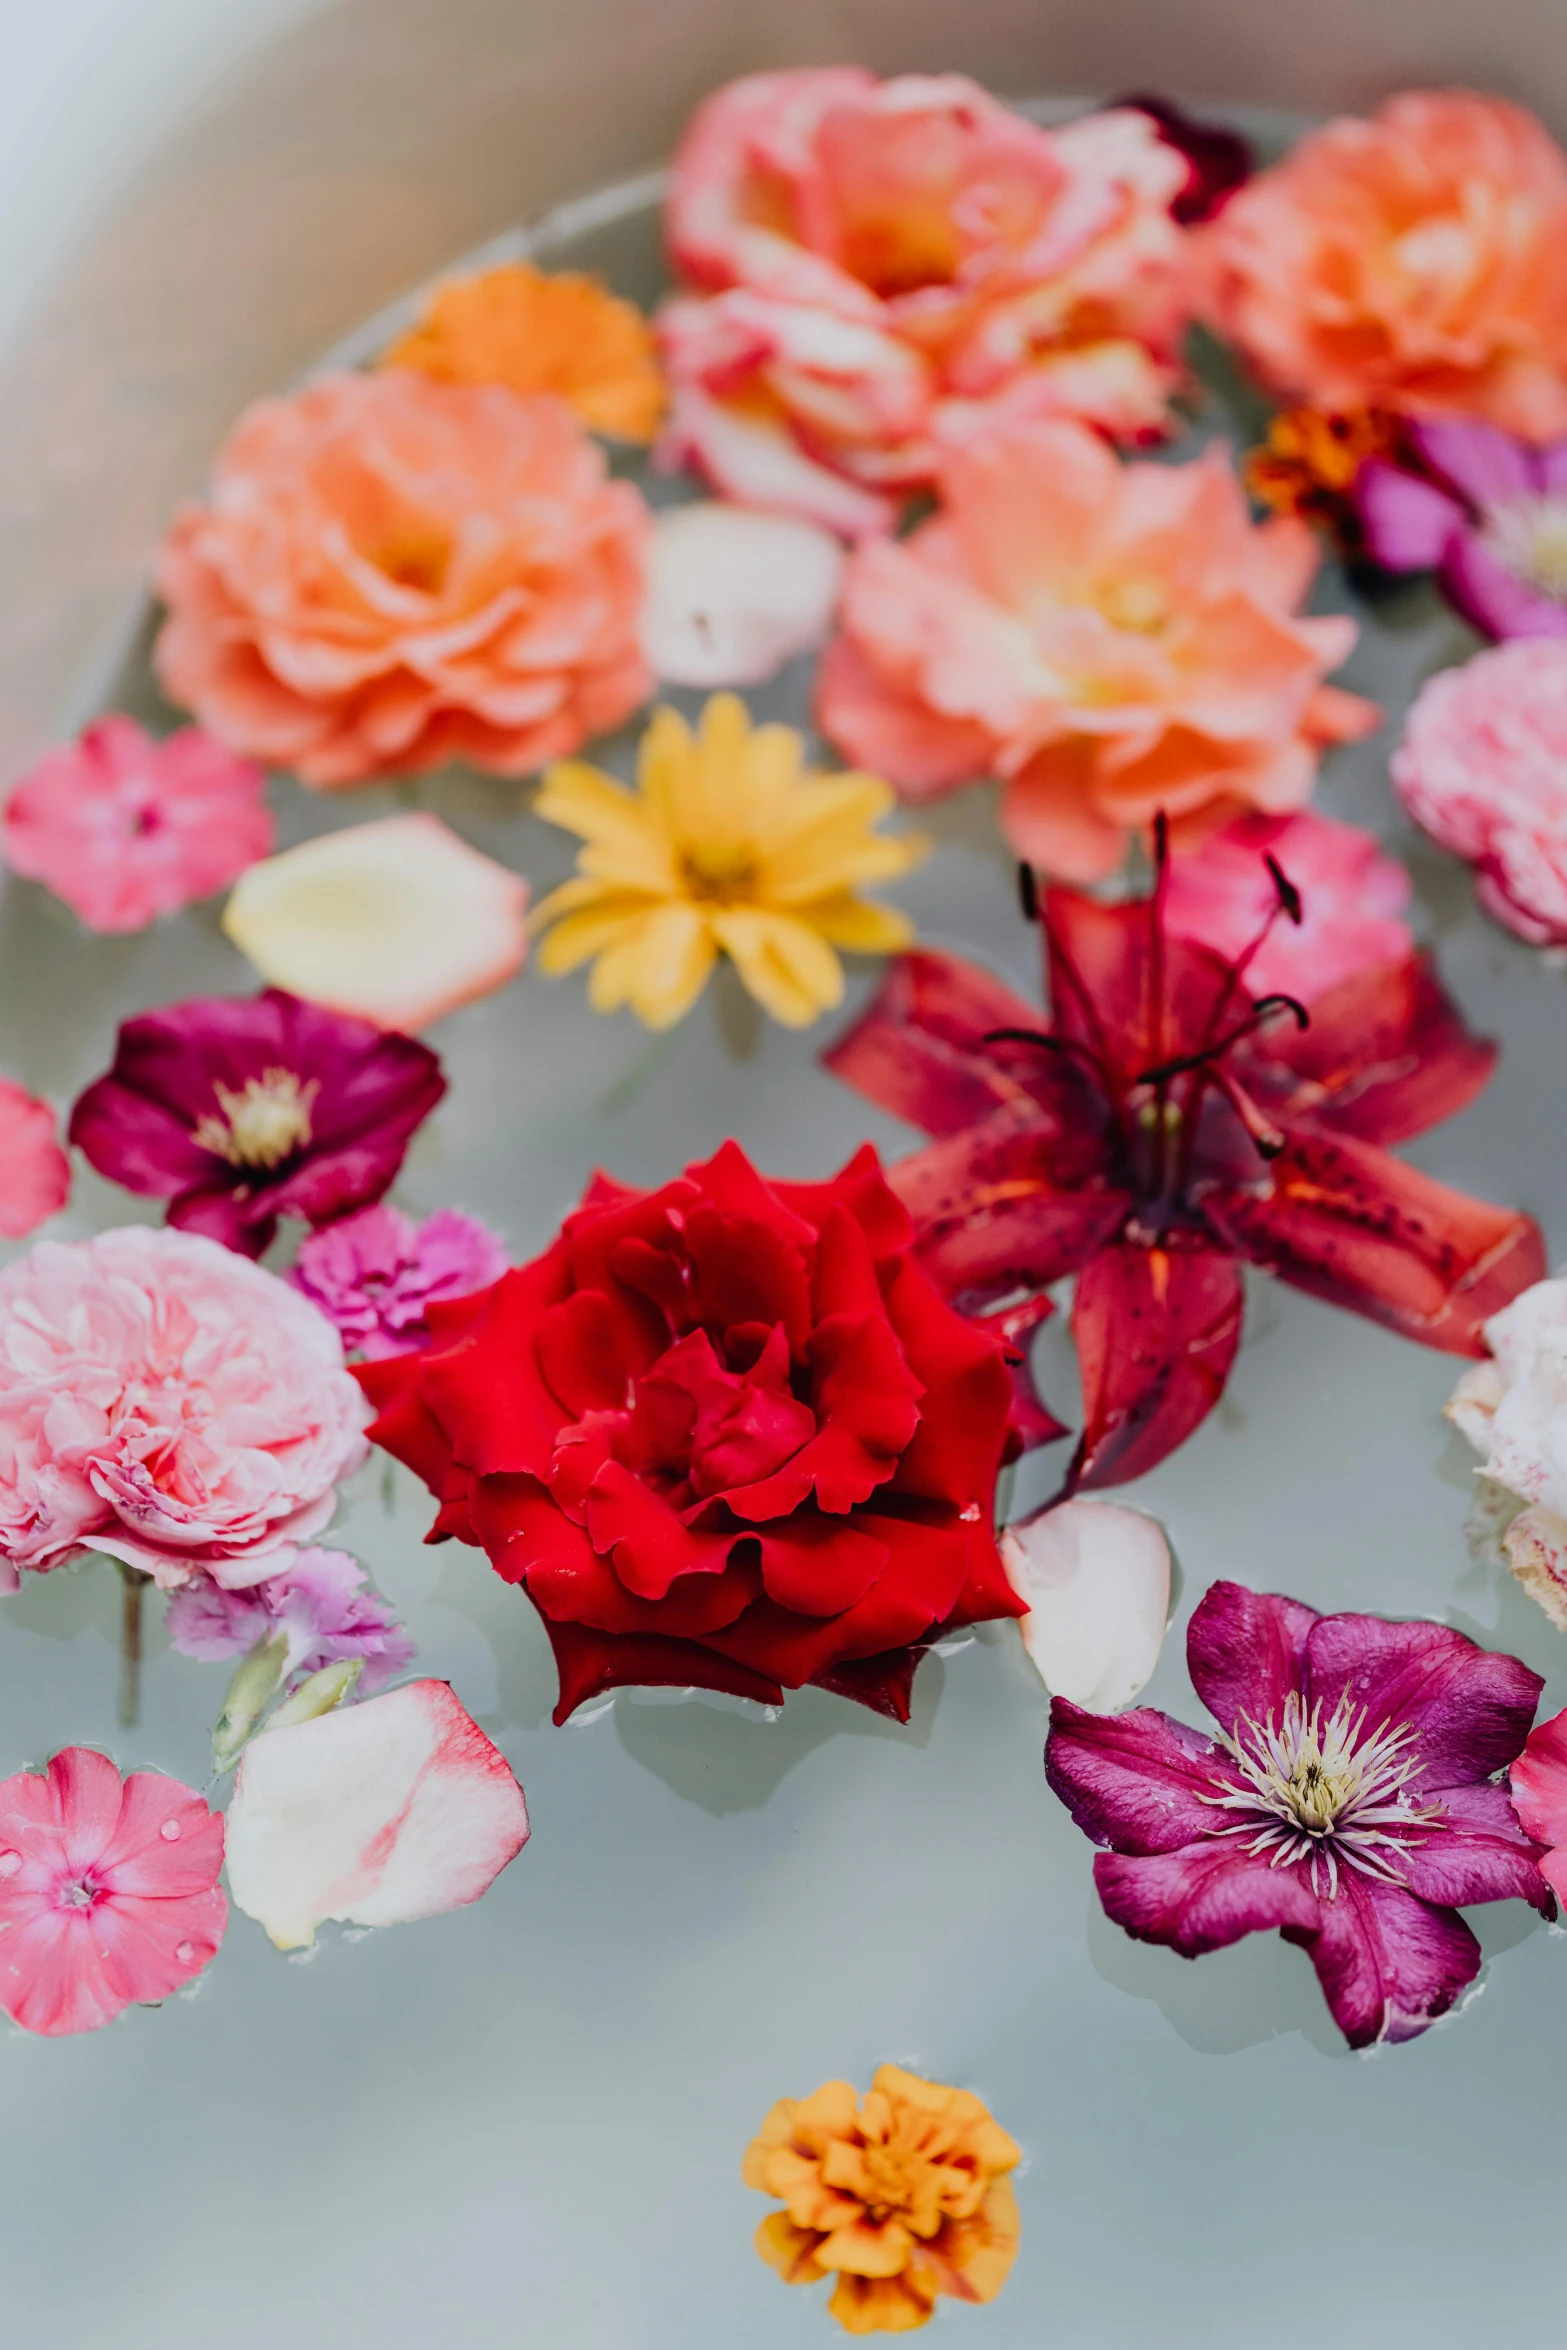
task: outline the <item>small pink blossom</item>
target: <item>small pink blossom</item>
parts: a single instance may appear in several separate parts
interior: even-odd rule
[[[224,1823],[193,1790],[161,1774],[140,1771],[123,1780],[108,1757],[74,1746],[54,1755],[45,1773],[21,1773],[0,1783],[0,2004],[16,2023],[39,2035],[58,2036],[101,2028],[132,2003],[160,2003],[202,1972],[222,1942],[228,1905],[217,1881],[224,1854]]]
[[[263,769],[223,748],[198,727],[188,726],[157,742],[129,717],[114,714],[89,727],[75,744],[49,753],[19,784],[4,808],[3,856],[14,871],[42,883],[72,908],[89,929],[107,933],[133,932],[227,886],[273,846],[274,830]]]
[[[1368,830],[1305,810],[1288,817],[1249,816],[1236,819],[1171,861],[1165,917],[1169,933],[1208,947],[1228,961],[1240,957],[1263,931],[1277,907],[1276,889],[1264,858],[1273,858],[1300,896],[1301,922],[1273,921],[1262,944],[1247,966],[1247,987],[1254,996],[1280,991],[1308,1001],[1365,972],[1405,961],[1414,950],[1413,934],[1404,915],[1412,894],[1410,876]]]
[[[334,1514],[337,1484],[364,1459],[366,1406],[346,1371],[337,1332],[282,1280],[202,1236],[133,1226],[74,1243],[43,1242],[0,1274],[0,1568],[50,1569],[85,1547],[145,1569],[171,1588],[201,1568],[231,1588],[279,1574]]]
[[[491,1286],[508,1267],[505,1245],[477,1220],[453,1210],[440,1210],[419,1226],[392,1206],[378,1205],[306,1238],[287,1277],[336,1326],[346,1348],[372,1360],[419,1350],[427,1339],[426,1309],[431,1303],[470,1294]]]
[[[172,1646],[181,1653],[208,1662],[243,1656],[258,1644],[283,1633],[288,1645],[280,1679],[358,1657],[366,1661],[358,1689],[369,1696],[414,1659],[414,1644],[385,1601],[370,1588],[364,1568],[347,1552],[313,1547],[300,1550],[288,1568],[252,1586],[229,1591],[206,1575],[195,1576],[171,1595],[165,1621]]]
[[[57,1139],[54,1110],[12,1080],[0,1078],[0,1237],[15,1239],[24,1237],[65,1204],[71,1185],[70,1164]]]
[[[1392,779],[1408,812],[1435,840],[1476,866],[1478,900],[1494,919],[1533,945],[1567,943],[1567,639],[1519,637],[1431,677],[1417,697],[1391,764]]]

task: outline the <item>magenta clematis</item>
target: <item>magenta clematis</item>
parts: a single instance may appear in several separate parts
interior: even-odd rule
[[[1481,633],[1498,640],[1522,636],[1567,635],[1567,439],[1538,448],[1479,421],[1408,421],[1404,435],[1418,471],[1372,457],[1355,477],[1354,498],[1366,550],[1378,565],[1393,573],[1434,570],[1448,602]]]
[[[169,1200],[168,1221],[254,1258],[265,1252],[285,1214],[317,1227],[377,1201],[393,1182],[412,1136],[446,1091],[439,1060],[429,1047],[270,988],[253,998],[198,999],[135,1017],[120,1026],[113,1066],[75,1102],[68,1135],[100,1173],[136,1193]]]
[[[346,1350],[374,1360],[421,1349],[429,1340],[428,1307],[490,1288],[508,1268],[506,1247],[485,1225],[457,1210],[440,1210],[419,1225],[384,1202],[306,1238],[286,1278],[336,1325]]]
[[[978,968],[950,955],[919,951],[896,960],[873,1006],[824,1059],[871,1100],[937,1138],[888,1177],[915,1220],[917,1256],[949,1300],[1010,1340],[1018,1351],[1052,1308],[1049,1285],[1075,1272],[1073,1326],[1082,1376],[1085,1426],[1063,1490],[1120,1483],[1153,1468],[1200,1425],[1222,1393],[1242,1334],[1243,1261],[1448,1353],[1484,1355],[1484,1320],[1545,1273],[1544,1240],[1528,1216],[1474,1200],[1397,1161],[1386,1149],[1467,1104],[1489,1075],[1495,1048],[1470,1034],[1427,963],[1416,955],[1353,975],[1306,1007],[1287,995],[1253,996],[1245,982],[1276,921],[1299,913],[1296,891],[1274,864],[1275,904],[1245,951],[1229,959],[1168,932],[1164,904],[1169,862],[1149,897],[1110,905],[1058,888],[1041,898],[1051,1009],[1048,1020]],[[1033,1395],[1021,1360],[1015,1432],[1025,1445],[1060,1431]]]
[[[1056,1698],[1045,1762],[1049,1784],[1100,1851],[1093,1876],[1107,1915],[1135,1938],[1169,1946],[1188,1959],[1273,1928],[1309,1952],[1336,2023],[1354,2048],[1415,2037],[1448,2010],[1478,1972],[1482,1952],[1459,1907],[1519,1897],[1550,1918],[1556,1904],[1537,1864],[1543,1848],[1526,1835],[1498,1776],[1523,1748],[1544,1681],[1514,1657],[1488,1652],[1451,1627],[1347,1613],[1323,1616],[1298,1601],[1218,1581],[1197,1607],[1188,1632],[1188,1671],[1220,1729],[1210,1736],[1151,1708],[1106,1717]]]

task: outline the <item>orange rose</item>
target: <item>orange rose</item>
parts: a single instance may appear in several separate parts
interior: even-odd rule
[[[756,2237],[758,2253],[790,2283],[837,2275],[829,2311],[851,2334],[912,2331],[927,2322],[941,2294],[979,2304],[999,2294],[1017,2252],[1020,2225],[1009,2173],[1021,2159],[1021,2150],[971,2092],[930,2083],[891,2064],[881,2066],[863,2103],[847,2081],[830,2081],[804,2101],[780,2100],[744,2156],[744,2183],[779,2198],[785,2207],[762,2222]]]
[[[1319,409],[1478,417],[1536,443],[1567,434],[1567,159],[1532,114],[1515,106],[1460,91],[1408,93],[1388,101],[1370,121],[1344,117],[1305,139],[1282,163],[1243,187],[1200,238],[1209,270],[1208,315],[1274,391]]]
[[[608,480],[604,459],[563,403],[498,387],[445,384],[399,369],[324,377],[292,397],[260,401],[243,414],[217,458],[209,500],[182,508],[160,554],[155,582],[169,609],[154,655],[163,689],[230,748],[292,769],[305,783],[329,790],[460,759],[501,774],[526,774],[623,721],[652,688],[638,638],[648,514],[635,488]]]

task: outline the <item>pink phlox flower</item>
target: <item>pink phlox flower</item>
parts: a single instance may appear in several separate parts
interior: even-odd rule
[[[288,1643],[283,1680],[357,1657],[365,1660],[358,1693],[373,1694],[414,1659],[415,1645],[386,1602],[370,1588],[365,1569],[348,1552],[306,1547],[283,1572],[244,1589],[227,1590],[206,1576],[194,1578],[170,1597],[166,1621],[171,1644],[179,1653],[208,1662],[240,1656],[282,1632]]]
[[[30,2032],[53,2036],[98,2029],[132,2003],[160,2003],[203,1971],[223,1940],[227,1901],[217,1882],[224,1856],[224,1822],[193,1790],[161,1774],[141,1771],[123,1779],[108,1757],[75,1746],[55,1754],[45,1773],[22,1773],[0,1782],[0,2007]]]
[[[505,1245],[479,1221],[455,1210],[440,1210],[419,1225],[395,1208],[380,1204],[305,1239],[287,1279],[335,1324],[346,1348],[371,1360],[418,1350],[427,1341],[426,1310],[431,1303],[470,1294],[491,1286],[508,1267]]]
[[[1255,995],[1283,992],[1308,1001],[1365,972],[1405,961],[1414,951],[1414,937],[1405,915],[1413,891],[1410,876],[1368,830],[1305,810],[1288,817],[1252,816],[1238,818],[1172,858],[1167,885],[1167,930],[1234,961],[1257,939],[1275,902],[1275,886],[1265,858],[1272,858],[1299,895],[1300,921],[1274,923],[1246,968],[1247,985]]]
[[[27,1235],[65,1204],[71,1185],[70,1164],[58,1141],[55,1114],[50,1106],[10,1079],[0,1078],[0,1237],[13,1240]]]
[[[89,727],[74,744],[52,751],[20,782],[4,808],[4,860],[19,874],[40,882],[72,908],[88,928],[103,933],[132,932],[226,887],[273,846],[274,830],[262,767],[227,750],[196,726],[184,727],[158,742],[127,716],[113,714]]]

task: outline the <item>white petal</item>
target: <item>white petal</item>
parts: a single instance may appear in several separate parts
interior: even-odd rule
[[[1000,1548],[1009,1579],[1031,1611],[1019,1624],[1029,1654],[1051,1692],[1096,1712],[1115,1712],[1130,1704],[1150,1679],[1158,1660],[1169,1610],[1170,1553],[1163,1531],[1153,1519],[1120,1505],[1076,1498],[1004,1530]]]
[[[324,1919],[380,1926],[438,1914],[478,1899],[521,1848],[529,1832],[524,1795],[503,1755],[474,1723],[446,1683],[425,1678],[309,1721],[262,1732],[244,1752],[226,1819],[226,1853],[232,1899],[284,1950],[309,1945]]]
[[[642,634],[648,660],[665,682],[696,687],[754,685],[768,680],[787,660],[822,643],[830,626],[844,560],[839,540],[811,522],[704,501],[664,511],[656,519],[649,557]]]
[[[434,815],[413,812],[331,832],[251,866],[235,885],[223,917],[226,932],[266,980],[314,1003],[370,1020],[382,1028],[412,1031],[507,982],[521,966],[526,955],[528,883],[521,877],[470,847]]]

